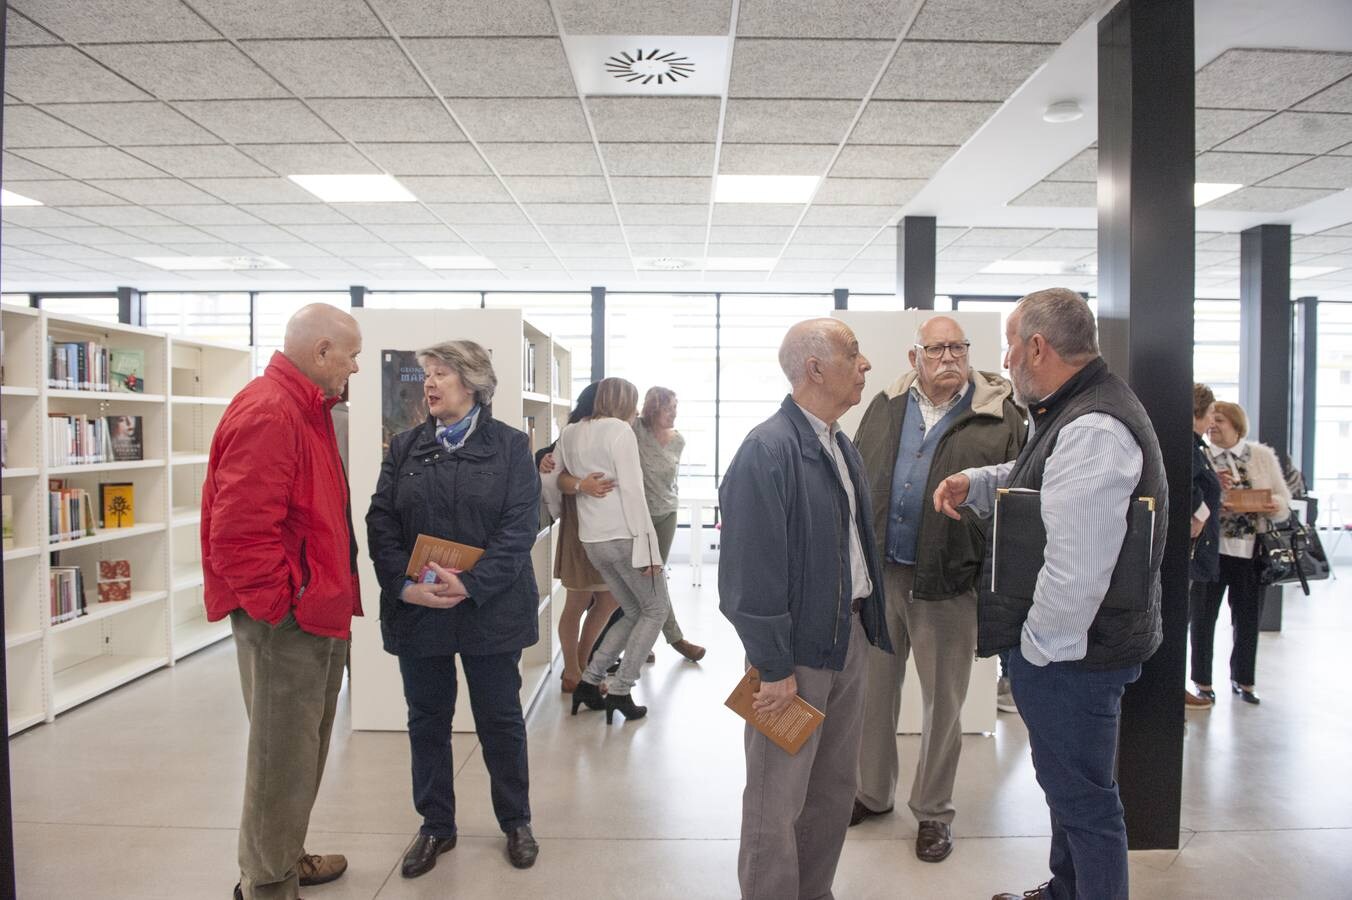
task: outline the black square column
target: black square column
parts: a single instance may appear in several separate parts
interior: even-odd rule
[[[903,218],[897,227],[897,290],[903,301],[903,309],[934,309],[936,278],[936,219],[932,217],[908,217]]]
[[[1179,844],[1183,737],[1184,660],[1187,640],[1189,516],[1192,441],[1191,401],[1194,318],[1194,16],[1192,0],[1123,0],[1100,21],[1098,46],[1099,134],[1099,331],[1103,353],[1111,369],[1129,383],[1149,413],[1162,449],[1170,496],[1168,539],[1162,569],[1163,643],[1123,698],[1117,771],[1131,849],[1177,848]]]
[[[1240,285],[1240,402],[1249,417],[1249,437],[1265,443],[1282,455],[1290,452],[1291,327],[1290,264],[1291,231],[1289,225],[1264,224],[1241,232]]]

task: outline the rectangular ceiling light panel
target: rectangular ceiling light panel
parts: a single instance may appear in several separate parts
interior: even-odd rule
[[[289,179],[325,202],[336,203],[416,202],[417,198],[392,176],[383,174],[350,174],[322,175],[289,175]]]
[[[793,204],[804,203],[811,199],[821,178],[814,175],[739,175],[721,174],[717,176],[715,190],[715,203],[756,203]]]

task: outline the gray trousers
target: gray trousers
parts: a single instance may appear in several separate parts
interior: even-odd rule
[[[969,684],[977,637],[976,598],[974,591],[943,601],[912,600],[911,593],[915,567],[884,563],[885,620],[895,653],[890,655],[870,647],[863,736],[859,760],[859,801],[876,813],[893,808],[898,779],[897,727],[908,654],[914,656],[923,702],[922,737],[908,806],[918,821],[933,820],[951,824],[954,818],[953,792],[962,745],[960,715]]]
[[[292,900],[298,896],[297,863],[304,850],[310,815],[322,777],[350,642],[313,635],[300,629],[291,613],[276,627],[250,618],[242,609],[230,613],[249,728],[244,800],[238,848],[241,889],[246,900]]]
[[[854,614],[845,664],[842,671],[795,666],[798,695],[826,714],[823,723],[794,756],[786,753],[749,725],[745,729],[746,778],[738,869],[742,900],[832,900],[831,888],[847,829],[856,788],[857,763],[862,721],[868,642],[859,616]]]
[[[643,575],[632,563],[633,539],[620,539],[582,544],[589,560],[602,576],[625,615],[612,624],[590,661],[582,678],[592,684],[601,684],[606,678],[606,670],[623,653],[623,659],[617,673],[609,681],[608,692],[617,695],[628,694],[639,678],[641,668],[653,646],[670,612],[670,603],[665,576],[659,573],[655,576]]]
[[[653,525],[657,533],[659,551],[665,564],[669,561],[669,554],[677,526],[677,512],[673,512],[664,516],[652,518]],[[683,633],[676,619],[673,606],[662,627],[662,634],[667,643],[672,644],[683,640]]]

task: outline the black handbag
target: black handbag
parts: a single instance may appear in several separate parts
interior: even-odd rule
[[[1290,516],[1287,520],[1256,536],[1256,557],[1259,584],[1268,585],[1300,582],[1304,594],[1309,595],[1309,581],[1327,579],[1330,571],[1328,561],[1318,537],[1307,525]]]

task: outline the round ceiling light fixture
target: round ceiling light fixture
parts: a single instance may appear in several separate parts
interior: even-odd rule
[[[684,270],[691,267],[691,260],[673,257],[656,257],[640,261],[640,267],[654,270],[673,271]]]
[[[1083,117],[1084,113],[1078,102],[1073,100],[1054,102],[1046,108],[1042,116],[1044,121],[1050,123],[1065,123],[1078,120]]]
[[[640,49],[631,54],[625,50],[607,59],[605,68],[614,78],[628,82],[646,85],[654,82],[658,85],[669,83],[674,84],[680,79],[689,78],[695,71],[693,61],[676,51],[665,51],[658,49],[647,51]]]

